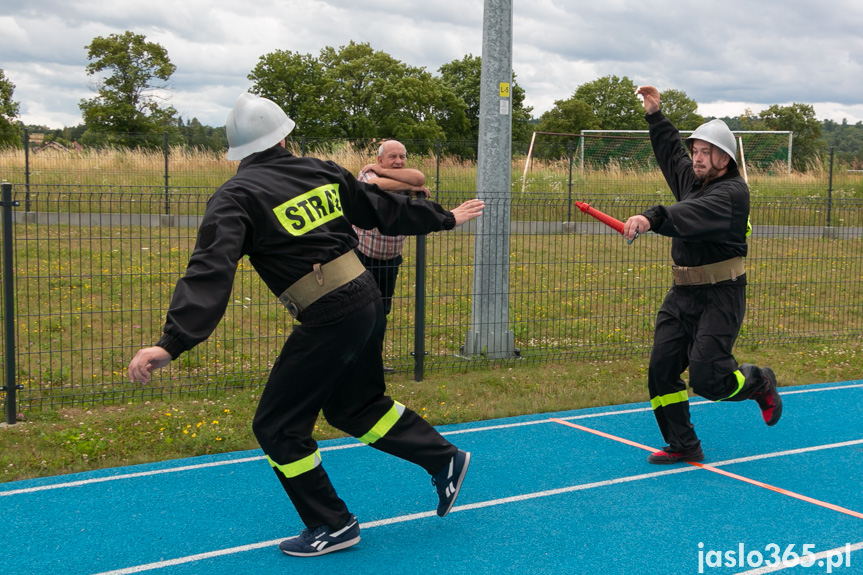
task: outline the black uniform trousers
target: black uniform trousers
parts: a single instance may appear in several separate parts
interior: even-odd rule
[[[383,260],[370,257],[357,250],[355,250],[359,259],[372,275],[381,293],[386,316],[390,313],[392,306],[392,299],[394,294],[399,267],[403,261],[403,257],[399,255],[391,259]]]
[[[747,399],[764,387],[765,382],[759,368],[750,364],[738,364],[731,351],[743,321],[746,306],[745,285],[724,283],[715,285],[695,286],[673,286],[667,294],[657,316],[648,373],[648,389],[655,417],[664,439],[673,451],[679,452],[697,448],[701,444],[691,423],[686,386],[681,376],[688,367],[690,386],[695,393],[711,401],[739,401]]]
[[[273,368],[261,397],[253,423],[253,431],[304,524],[311,529],[325,524],[337,530],[347,523],[350,515],[345,504],[338,496],[321,464],[320,452],[311,434],[321,409],[330,424],[382,451],[419,465],[432,475],[444,468],[457,451],[456,447],[447,441],[423,418],[386,396],[381,351],[385,317],[382,301],[376,297],[372,302],[351,313],[319,324],[305,323],[295,326]]]

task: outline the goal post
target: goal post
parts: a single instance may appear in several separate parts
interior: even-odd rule
[[[580,151],[580,168],[583,169],[592,163],[602,165],[610,160],[623,161],[637,165],[643,164],[645,156],[652,157],[648,130],[583,130]],[[776,170],[781,167],[789,176],[792,172],[793,131],[756,131],[740,130],[732,132],[742,148],[745,142],[747,167],[751,170],[765,171]],[[680,130],[681,136],[684,140],[694,131],[690,130]]]
[[[522,193],[524,193],[531,163],[533,157],[534,145],[536,141],[536,135],[543,135],[557,136],[570,137],[580,137],[580,134],[564,133],[540,131],[534,131],[532,134],[528,150],[525,161],[522,179]]]
[[[573,158],[581,172],[612,167],[628,169],[649,170],[657,168],[647,130],[584,130],[579,133],[569,133],[533,131],[524,165],[522,177],[522,193],[525,192],[531,168],[538,158],[551,161],[564,159],[568,154],[568,147],[562,142],[574,140],[577,158]],[[740,158],[745,145],[747,171],[785,171],[789,176],[792,172],[793,133],[789,131],[732,131],[739,144],[738,154]],[[680,131],[682,139],[686,138],[692,131]]]

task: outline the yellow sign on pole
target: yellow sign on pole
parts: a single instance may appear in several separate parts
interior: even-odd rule
[[[502,98],[510,98],[510,84],[502,81],[499,85],[499,96]]]

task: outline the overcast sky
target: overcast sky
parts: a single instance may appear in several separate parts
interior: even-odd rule
[[[513,68],[536,118],[557,100],[569,98],[579,85],[611,74],[662,89],[677,88],[699,103],[701,115],[738,116],[748,108],[757,113],[773,104],[811,103],[819,119],[863,121],[863,0],[704,0],[700,2],[615,0],[514,0]],[[322,47],[340,47],[352,40],[367,43],[403,62],[437,74],[440,66],[469,54],[481,55],[484,0],[257,0],[145,0],[0,0],[0,68],[16,87],[12,98],[19,103],[22,122],[55,128],[80,124],[79,99],[94,97],[85,68],[88,63],[86,47],[94,37],[130,30],[164,46],[177,69],[171,80],[170,102],[186,120],[196,117],[204,125],[221,126],[239,94],[251,86],[247,76],[261,56],[279,49],[318,56]]]

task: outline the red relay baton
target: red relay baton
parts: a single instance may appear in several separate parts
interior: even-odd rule
[[[575,204],[578,209],[610,227],[619,233],[623,235],[624,226],[623,222],[590,206],[589,204],[582,202],[576,200]],[[637,230],[633,240],[627,240],[630,244],[638,235]]]

